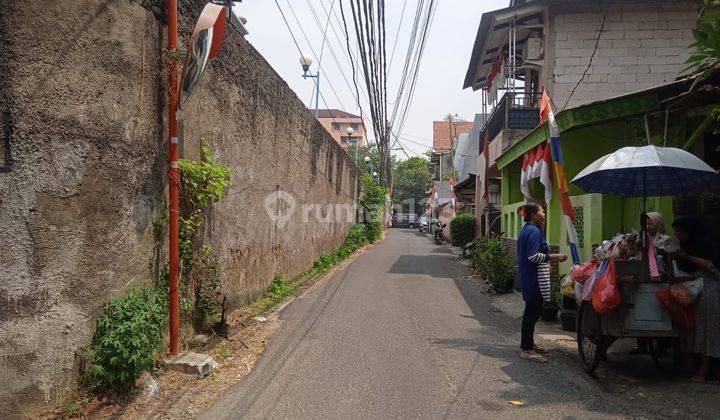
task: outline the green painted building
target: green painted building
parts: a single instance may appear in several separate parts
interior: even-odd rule
[[[660,146],[683,147],[700,157],[717,169],[720,165],[720,142],[716,132],[717,118],[708,115],[720,101],[711,80],[689,92],[691,81],[680,81],[650,89],[596,102],[559,112],[556,118],[560,129],[560,139],[568,181],[596,159],[625,146],[641,146],[650,143]],[[591,259],[593,247],[617,233],[638,229],[643,199],[608,195],[588,194],[570,183],[570,196],[575,212],[580,258],[585,261]],[[550,139],[547,123],[536,128],[504,152],[496,161],[502,177],[501,204],[502,232],[508,246],[512,246],[523,224],[516,210],[526,201],[520,190],[520,172],[524,154]],[[557,246],[560,251],[569,255],[566,232],[563,223],[556,177],[553,173],[553,196],[547,206],[546,238],[549,244]],[[673,209],[678,203],[678,197],[653,197],[646,200],[647,211],[660,211],[665,217],[668,231],[674,216]],[[707,193],[699,197],[705,203],[703,212],[710,216],[720,213],[711,202],[717,203],[717,197]],[[537,178],[529,182],[533,196],[541,200],[545,191]],[[571,263],[567,262],[559,267],[560,274],[568,273]]]

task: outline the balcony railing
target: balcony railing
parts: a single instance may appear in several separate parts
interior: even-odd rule
[[[501,98],[488,119],[479,139],[482,143],[487,133],[490,142],[504,129],[531,129],[536,127],[539,122],[539,96],[522,92],[511,92],[507,91]]]

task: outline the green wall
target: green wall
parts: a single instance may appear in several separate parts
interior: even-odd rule
[[[577,222],[578,234],[584,239],[579,252],[582,260],[587,261],[592,258],[592,247],[613,236],[617,233],[626,232],[639,228],[639,216],[642,210],[642,198],[626,198],[610,195],[589,194],[570,183],[571,202],[582,215],[582,222]],[[610,121],[603,125],[573,129],[562,133],[561,144],[568,181],[588,165],[603,156],[625,146],[638,146],[646,143],[644,128],[640,119]],[[502,229],[506,236],[516,238],[522,222],[516,214],[517,208],[526,202],[520,190],[520,169],[523,158],[519,158],[502,169]],[[549,244],[559,246],[562,252],[569,254],[569,250],[556,181],[554,176],[554,193],[547,210],[546,238]],[[672,222],[672,201],[671,197],[659,198],[647,198],[647,211],[660,211],[666,219],[666,231]],[[671,125],[667,138],[681,138],[682,128],[677,125]],[[542,198],[543,187],[536,181],[531,181],[531,189],[535,197]],[[568,272],[572,263],[568,261],[560,266],[561,275]],[[661,136],[656,135],[652,137],[653,143],[662,142]]]

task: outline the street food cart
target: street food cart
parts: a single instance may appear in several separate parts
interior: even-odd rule
[[[619,338],[647,338],[650,353],[657,365],[657,339],[678,337],[678,330],[670,316],[661,305],[655,293],[670,288],[672,270],[666,269],[664,275],[652,278],[649,272],[647,240],[645,232],[645,208],[643,199],[640,236],[642,243],[641,259],[637,261],[627,260],[615,260],[608,263],[614,264],[617,282],[621,298],[618,306],[604,314],[597,313],[591,301],[583,300],[578,308],[576,333],[581,366],[589,373],[593,374],[610,346]],[[679,149],[653,146],[626,147],[599,159],[579,173],[571,182],[588,192],[638,197],[655,196],[672,196],[692,193],[704,188],[720,185],[720,175],[696,156]]]
[[[659,366],[656,341],[663,338],[677,338],[678,331],[670,317],[660,304],[656,296],[656,292],[668,289],[671,281],[667,276],[657,280],[650,279],[643,267],[643,261],[629,261],[615,260],[616,268],[621,296],[621,302],[618,307],[606,314],[598,314],[590,301],[583,301],[577,311],[577,336],[578,348],[581,364],[588,373],[593,374],[607,350],[618,338],[641,338],[648,339],[649,351],[655,362]]]

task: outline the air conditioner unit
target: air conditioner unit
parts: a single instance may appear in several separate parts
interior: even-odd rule
[[[534,38],[528,38],[522,50],[522,54],[523,62],[528,61],[537,61],[542,60],[543,56],[542,39],[538,37]]]

